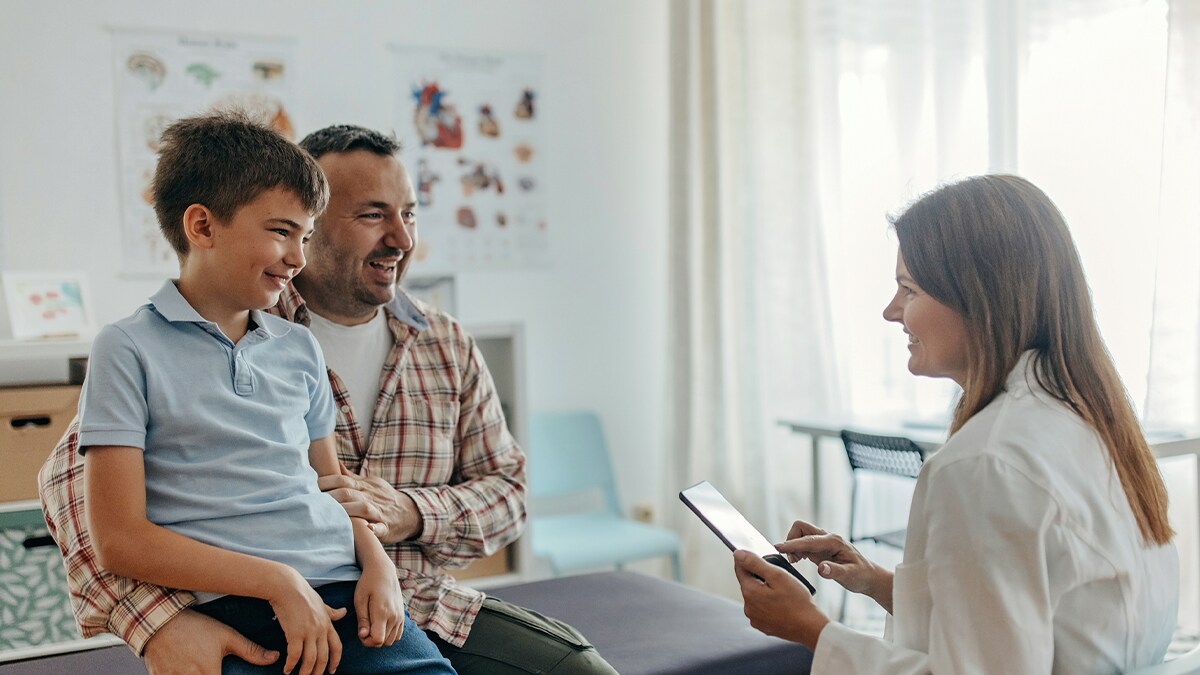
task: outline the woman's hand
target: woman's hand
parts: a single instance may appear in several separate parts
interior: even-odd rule
[[[829,533],[806,522],[796,520],[789,531],[788,540],[776,545],[777,550],[786,555],[791,562],[803,559],[816,563],[820,576],[836,581],[848,591],[868,595],[890,613],[892,609],[892,573],[864,557],[858,550],[839,535]]]
[[[395,566],[387,565],[366,565],[356,586],[354,600],[358,621],[358,638],[367,647],[382,647],[391,645],[401,638],[403,632],[405,620],[404,598],[398,582]]]
[[[743,550],[734,552],[735,569],[744,601],[744,612],[753,627],[764,633],[803,644],[814,651],[821,631],[830,621],[815,604],[808,590],[788,572],[768,562],[756,554]]]
[[[319,675],[326,672],[333,673],[339,664],[342,652],[341,643],[332,622],[345,617],[345,608],[334,609],[327,606],[316,592],[298,573],[288,567],[287,572],[268,598],[286,638],[287,652],[283,672],[295,675]]]

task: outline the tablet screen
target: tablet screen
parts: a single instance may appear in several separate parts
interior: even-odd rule
[[[680,499],[694,511],[725,543],[731,550],[746,549],[762,556],[778,553],[773,544],[763,535],[714,487],[707,480],[680,492]]]

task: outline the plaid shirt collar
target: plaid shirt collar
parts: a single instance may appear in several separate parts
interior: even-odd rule
[[[429,322],[424,312],[403,289],[398,288],[395,296],[391,302],[384,306],[389,316],[389,324],[394,334],[399,334],[405,325],[416,333],[429,329]],[[295,323],[308,327],[310,323],[310,313],[306,303],[293,283],[289,282],[286,288],[281,294],[278,302],[269,312]]]

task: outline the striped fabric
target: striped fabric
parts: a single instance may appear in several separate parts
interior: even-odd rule
[[[458,568],[501,549],[519,536],[525,520],[525,457],[507,429],[492,379],[473,340],[452,317],[423,305],[401,292],[386,309],[395,342],[381,374],[381,388],[367,439],[360,430],[345,387],[335,373],[328,371],[339,416],[336,429],[340,459],[353,472],[381,478],[413,498],[423,516],[423,533],[415,540],[385,546],[398,568],[399,578],[414,621],[457,647],[464,643],[483,599],[483,593],[458,585],[444,570]],[[190,593],[164,589],[110,574],[98,567],[87,530],[83,506],[83,462],[78,447],[76,419],[50,456],[39,474],[43,509],[49,528],[64,555],[73,610],[84,637],[106,632],[115,633],[140,654],[154,632],[194,600]],[[289,287],[272,313],[307,326],[308,312],[296,289]]]

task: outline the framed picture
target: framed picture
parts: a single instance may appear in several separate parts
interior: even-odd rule
[[[85,276],[80,273],[56,272],[5,272],[1,277],[13,336],[17,339],[90,336],[94,329]]]

